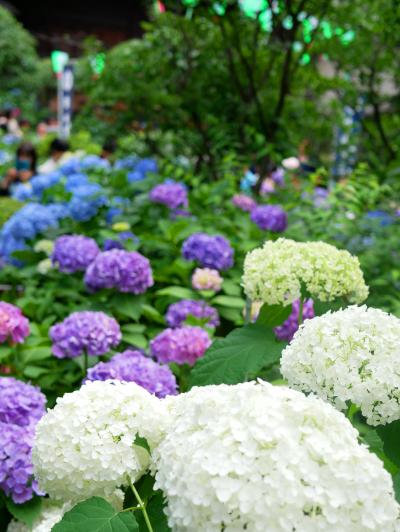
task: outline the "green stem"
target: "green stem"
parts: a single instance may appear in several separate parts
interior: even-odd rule
[[[88,355],[86,351],[84,353],[84,377],[86,377],[88,369]]]
[[[149,532],[154,532],[148,515],[146,509],[146,507],[140,496],[133,483],[130,480],[130,485],[131,489],[135,496],[138,502],[140,508],[143,513],[143,516]]]
[[[246,298],[245,315],[245,324],[249,324],[251,321],[251,312],[252,302],[250,298]]]
[[[304,301],[302,296],[300,296],[299,303],[299,308],[298,321],[299,327],[302,323],[303,321],[303,311]]]

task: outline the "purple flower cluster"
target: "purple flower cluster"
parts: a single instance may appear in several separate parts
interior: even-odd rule
[[[101,362],[88,370],[86,381],[113,379],[130,382],[134,382],[158,397],[162,398],[168,395],[176,395],[177,391],[177,383],[174,375],[167,365],[161,365],[151,359],[138,350],[128,350],[117,354],[108,362]]]
[[[80,235],[64,235],[55,240],[53,253],[51,258],[53,263],[58,265],[60,271],[66,273],[73,273],[79,271],[84,271],[96,257],[100,251],[95,241],[91,238]]]
[[[31,454],[34,438],[35,423],[45,414],[45,396],[36,388],[15,379],[6,377],[0,379],[0,489],[17,504],[23,503],[31,499],[34,494],[43,495],[39,490],[37,485],[33,478],[33,469]]]
[[[278,168],[272,171],[270,175],[270,177],[278,186],[282,186],[284,185],[284,181],[285,175],[283,168],[278,167]]]
[[[255,208],[251,213],[250,217],[251,221],[255,223],[260,229],[264,230],[268,230],[274,232],[283,232],[287,227],[287,214],[280,206],[276,205],[262,205]]]
[[[299,320],[299,316],[300,300],[295,300],[292,305],[292,311],[289,317],[282,325],[275,328],[274,331],[277,338],[282,341],[291,341],[295,333],[299,327],[298,318]],[[303,307],[302,314],[303,320],[310,319],[314,317],[314,313],[313,300],[309,299],[304,302]]]
[[[127,292],[135,294],[140,294],[145,292],[154,283],[150,264],[149,260],[139,253],[116,249],[112,249],[98,254],[95,260],[89,266],[85,275],[85,282],[88,288],[93,291],[105,288],[115,288],[121,292]]]
[[[184,241],[182,249],[183,257],[187,260],[193,260],[198,262],[201,266],[215,269],[219,271],[229,269],[233,264],[233,258],[234,252],[228,240],[224,237],[220,235],[211,236],[205,233],[194,233]]]
[[[0,343],[3,343],[9,340],[14,343],[23,343],[25,337],[29,335],[30,329],[28,319],[24,316],[19,308],[9,303],[0,300]]]
[[[39,388],[10,377],[2,377],[0,380],[0,422],[21,426],[29,426],[36,423],[42,416],[45,410],[46,398],[41,392]]]
[[[115,319],[102,312],[83,311],[73,313],[62,322],[55,325],[50,329],[50,337],[53,343],[52,350],[53,354],[58,358],[73,358],[81,355],[86,352],[89,355],[101,355],[107,353],[111,347],[117,346],[121,340],[121,333],[119,325]]]
[[[250,212],[257,206],[257,202],[252,198],[251,197],[244,194],[235,194],[232,198],[232,204],[237,207],[244,211],[249,212]]]
[[[152,354],[159,362],[164,363],[175,362],[179,364],[186,364],[193,365],[198,358],[202,357],[207,349],[212,343],[206,331],[199,327],[185,326],[183,327],[174,329],[168,328],[154,338],[150,344]]]
[[[166,320],[168,325],[173,328],[180,327],[186,319],[190,316],[201,319],[208,319],[206,326],[217,327],[220,322],[218,313],[216,309],[210,306],[204,301],[190,300],[186,299],[170,305],[166,314]]]
[[[188,206],[188,202],[187,189],[183,184],[179,183],[170,180],[163,183],[155,186],[150,192],[149,197],[153,202],[160,203],[166,206],[171,209],[176,209],[181,206],[186,207]]]

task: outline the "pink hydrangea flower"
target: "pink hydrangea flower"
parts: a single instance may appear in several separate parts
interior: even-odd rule
[[[24,339],[29,335],[30,329],[28,319],[24,316],[19,308],[9,303],[0,300],[0,343],[5,343],[9,338],[12,343],[23,343]]]

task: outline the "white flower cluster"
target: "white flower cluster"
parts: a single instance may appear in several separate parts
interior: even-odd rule
[[[224,385],[196,388],[169,401],[173,421],[164,438],[153,454],[157,488],[162,489],[167,499],[167,513],[169,525],[175,532],[233,532],[241,531],[280,532],[297,530],[303,532],[338,532],[393,531],[399,508],[394,498],[391,478],[377,457],[357,441],[358,434],[344,415],[319,398],[309,397],[285,387],[276,387],[261,381],[230,386]]]
[[[71,508],[71,504],[67,503],[58,505],[51,501],[44,499],[43,502],[43,508],[38,518],[34,522],[32,527],[28,526],[24,523],[20,521],[12,520],[8,526],[7,532],[51,532],[52,528],[60,521],[65,513]]]
[[[328,400],[341,410],[346,409],[348,400],[360,407],[369,424],[374,425],[389,423],[400,418],[400,320],[394,316],[373,308],[352,306],[342,310],[317,317],[304,323],[284,351],[281,360],[281,371],[291,387],[307,392],[312,392],[324,399]]]
[[[77,391],[65,395],[57,400],[56,406],[45,415],[37,425],[35,441],[32,455],[35,475],[41,488],[54,498],[66,501],[78,501],[94,495],[110,498],[118,487],[127,485],[137,480],[149,466],[150,456],[146,449],[138,445],[132,445],[137,435],[146,439],[151,449],[160,442],[167,419],[167,410],[162,401],[134,383],[127,383],[115,381],[89,381]]]
[[[262,301],[269,304],[289,304],[300,297],[302,284],[307,290],[309,295],[321,301],[330,301],[338,297],[342,297],[353,303],[360,303],[365,300],[368,295],[368,289],[364,281],[358,258],[353,256],[347,251],[338,249],[331,245],[321,242],[311,242],[301,243],[287,239],[281,238],[276,241],[267,241],[262,248],[256,249],[247,254],[244,264],[244,273],[242,279],[242,284],[246,294],[250,299]]]

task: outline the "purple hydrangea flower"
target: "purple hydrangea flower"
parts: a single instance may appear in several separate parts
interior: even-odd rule
[[[44,495],[38,488],[36,481],[33,478],[33,468],[31,456],[32,448],[34,440],[34,429],[0,422],[0,488],[6,495],[11,497],[14,503],[21,504],[31,499],[35,494]]]
[[[264,230],[268,230],[274,232],[283,232],[287,227],[287,214],[280,206],[276,205],[262,205],[255,208],[251,213],[250,217],[251,221],[255,223],[260,229]]]
[[[208,320],[207,325],[215,327],[219,325],[220,322],[218,313],[216,309],[210,306],[204,301],[190,300],[186,299],[170,305],[166,314],[166,320],[168,325],[173,328],[180,327],[186,319],[190,316],[201,319],[207,318]]]
[[[114,249],[100,253],[87,269],[85,276],[85,283],[90,290],[95,291],[104,288],[115,288],[121,292],[129,292],[135,294],[140,294],[145,292],[148,288],[154,284],[150,262],[144,256],[137,252],[130,252],[123,250]]]
[[[230,245],[229,241],[224,237],[220,235],[211,236],[205,233],[194,233],[184,241],[182,249],[183,257],[187,260],[193,260],[198,262],[201,266],[211,268],[218,270],[226,270],[233,266],[233,259],[234,251]]]
[[[242,210],[247,212],[251,212],[257,205],[257,202],[252,198],[251,197],[244,194],[235,194],[232,198],[232,204]]]
[[[40,389],[11,377],[0,377],[0,422],[5,423],[9,423],[20,426],[32,426],[42,417],[45,411],[46,398]]]
[[[104,251],[109,251],[113,249],[124,249],[124,248],[123,244],[119,241],[112,239],[105,239],[103,247]]]
[[[199,327],[185,326],[175,329],[167,328],[153,339],[150,344],[152,354],[159,362],[164,363],[175,362],[179,364],[186,364],[193,365],[198,358],[202,357],[207,349],[212,343],[206,331]]]
[[[39,389],[10,377],[0,378],[0,489],[17,504],[23,503],[31,499],[34,494],[43,495],[39,490],[36,483],[33,479],[33,469],[31,454],[34,438],[35,425],[45,413],[45,407],[46,399]]]
[[[101,362],[88,370],[86,379],[91,381],[98,380],[116,379],[121,381],[134,382],[158,397],[162,398],[168,395],[176,395],[177,391],[177,383],[174,375],[167,365],[161,365],[151,359],[138,350],[128,350],[117,354],[108,362]]]
[[[279,186],[283,186],[284,184],[284,178],[285,176],[283,168],[278,168],[274,170],[273,170],[270,175],[271,179]]]
[[[295,333],[299,327],[298,318],[299,320],[299,316],[300,300],[295,300],[292,305],[292,311],[288,319],[281,325],[275,328],[274,331],[277,338],[282,341],[291,341]],[[314,313],[313,300],[309,299],[304,302],[303,307],[302,314],[303,320],[310,319],[314,317]]]
[[[55,240],[53,253],[51,258],[53,263],[58,265],[60,271],[66,273],[73,273],[79,271],[84,271],[96,257],[100,251],[100,250],[95,241],[91,238],[80,235],[64,235]]]
[[[119,325],[115,319],[102,312],[83,311],[73,313],[62,322],[55,325],[50,329],[50,337],[53,343],[52,350],[53,354],[58,358],[73,358],[81,355],[85,352],[89,355],[101,355],[107,353],[111,347],[117,346],[121,340],[121,333]]]
[[[30,329],[28,319],[24,316],[19,308],[9,303],[0,300],[0,343],[3,343],[9,340],[14,343],[23,343],[25,337],[29,335]]]
[[[160,203],[165,205],[171,209],[176,209],[181,206],[186,207],[188,206],[188,202],[187,191],[186,187],[182,184],[171,180],[164,183],[155,186],[150,192],[149,197],[153,202]]]

